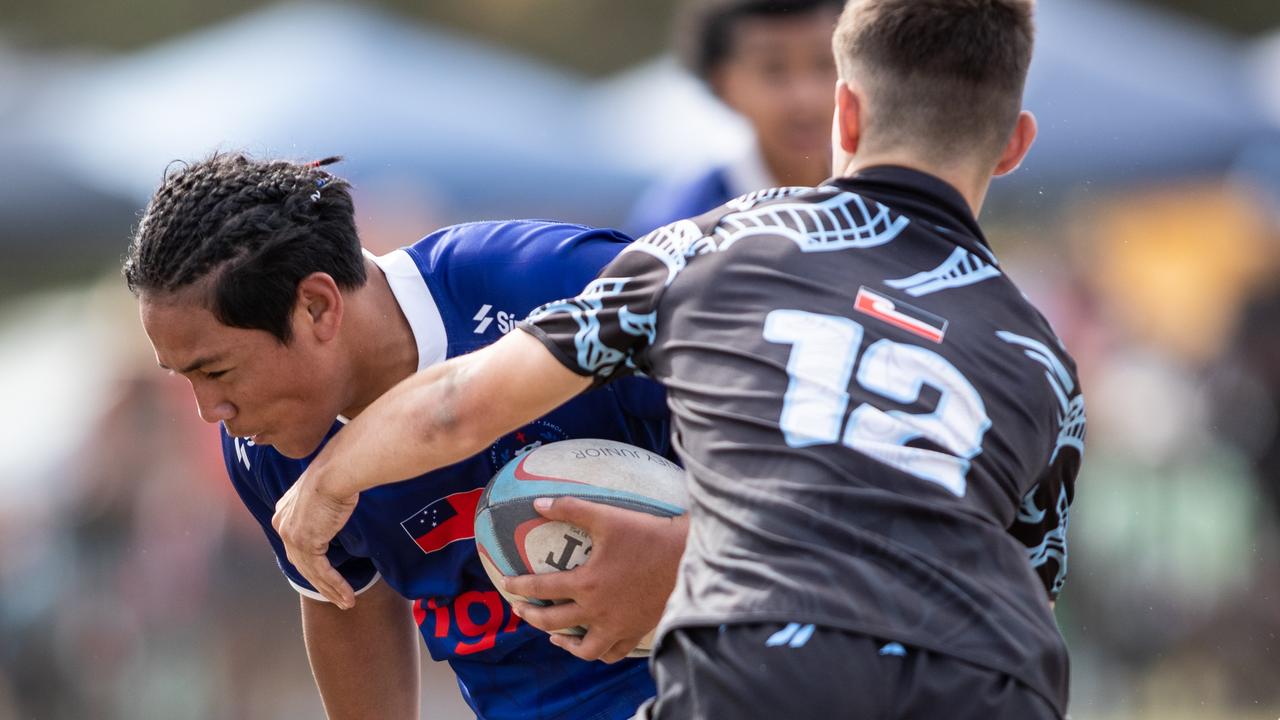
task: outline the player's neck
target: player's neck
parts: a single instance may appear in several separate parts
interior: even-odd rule
[[[351,354],[351,402],[342,414],[349,418],[354,417],[389,389],[415,372],[418,367],[418,348],[413,332],[381,269],[374,263],[366,258],[367,283],[349,296],[346,325],[351,331],[348,350]]]
[[[966,201],[975,218],[979,215],[991,180],[991,175],[974,170],[970,164],[962,163],[948,166],[927,162],[912,154],[903,152],[887,151],[876,153],[868,152],[846,157],[842,167],[840,158],[836,159],[837,168],[836,176],[849,177],[866,168],[889,165],[904,167],[935,176],[955,188]]]

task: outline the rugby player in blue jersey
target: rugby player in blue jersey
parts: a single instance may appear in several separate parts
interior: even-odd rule
[[[494,342],[537,305],[578,291],[630,241],[620,233],[565,224],[523,221],[468,224],[446,228],[381,258],[361,251],[348,184],[317,163],[254,160],[238,154],[221,154],[167,173],[137,229],[123,271],[161,366],[189,380],[202,419],[220,426],[225,464],[239,497],[262,526],[286,579],[300,592],[305,645],[326,711],[331,718],[418,718],[418,633],[435,659],[451,663],[466,701],[482,719],[626,719],[655,689],[644,662],[588,663],[547,642],[544,633],[518,619],[484,574],[471,538],[474,507],[487,480],[513,455],[542,443],[577,437],[610,438],[669,454],[669,425],[661,387],[643,379],[589,393],[480,447],[449,467],[365,493],[356,512],[327,549],[329,561],[353,591],[332,605],[291,565],[270,522],[277,502],[303,472],[317,451],[381,394],[415,373]],[[598,546],[642,547],[641,562],[609,566],[635,573],[623,587],[656,588],[648,598],[632,593],[649,626],[609,632],[623,642],[605,658],[619,660],[659,618],[683,543],[683,524],[618,509],[610,524],[619,540],[597,539]]]
[[[831,89],[837,75],[828,44],[844,0],[686,0],[676,17],[676,48],[681,63],[721,101],[746,121],[752,132],[752,142],[739,156],[692,176],[665,180],[644,193],[633,208],[624,228],[638,235],[673,221],[698,215],[748,192],[770,187],[816,185],[830,174],[830,120],[834,107]]]
[[[1033,44],[1033,0],[849,0],[835,31],[834,177],[817,187],[774,188],[749,193],[703,215],[671,223],[635,241],[578,295],[538,308],[504,339],[473,354],[429,369],[382,396],[322,453],[282,501],[274,521],[296,565],[328,595],[348,592],[323,551],[368,487],[448,463],[577,393],[643,374],[666,384],[677,452],[685,462],[690,494],[688,542],[653,651],[658,698],[637,716],[659,720],[858,719],[1059,720],[1066,716],[1070,658],[1051,609],[1067,575],[1067,520],[1084,451],[1085,406],[1073,360],[1051,327],[1007,274],[976,221],[993,177],[1017,168],[1037,133],[1021,101]],[[545,629],[571,626],[600,601],[582,572],[604,558],[595,558],[572,571],[507,578],[505,589],[527,597],[574,601],[542,607],[518,604],[522,618]],[[555,497],[543,515],[576,522],[586,503]],[[552,642],[590,657],[600,652],[594,633]],[[603,603],[629,613],[624,593]]]

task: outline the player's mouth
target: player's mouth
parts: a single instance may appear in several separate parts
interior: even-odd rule
[[[811,124],[803,124],[797,123],[788,128],[785,134],[785,142],[793,149],[799,151],[812,151],[830,146],[830,131],[829,127]]]
[[[263,440],[268,434],[262,432],[256,433],[247,432],[228,427],[227,432],[232,436],[238,438],[246,439],[255,444],[263,444]]]

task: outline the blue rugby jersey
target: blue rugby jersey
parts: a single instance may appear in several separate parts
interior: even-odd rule
[[[775,186],[758,148],[753,145],[747,153],[726,164],[716,166],[692,177],[662,182],[646,190],[633,207],[624,225],[625,229],[638,237],[677,220],[699,216],[735,198],[750,192]]]
[[[624,223],[624,227],[638,237],[660,227],[680,219],[695,217],[711,210],[752,189],[734,192],[725,167],[717,166],[691,179],[657,184],[642,194]]]
[[[329,552],[330,560],[358,592],[381,579],[413,602],[414,615],[432,658],[450,662],[467,703],[484,720],[545,718],[595,720],[627,718],[641,702],[655,693],[645,662],[632,659],[612,665],[583,662],[551,644],[544,633],[518,619],[484,574],[474,545],[473,518],[476,501],[491,476],[519,451],[568,438],[607,438],[641,446],[670,457],[666,403],[660,386],[638,378],[583,394],[536,421],[504,437],[475,457],[416,478],[366,491]],[[494,342],[538,304],[576,293],[630,241],[615,231],[533,221],[462,224],[437,231],[411,246],[374,259],[383,270],[416,338],[420,369]],[[322,599],[288,561],[270,522],[275,504],[311,462],[287,458],[271,448],[230,436],[222,429],[224,460],[238,494],[263,528],[285,576],[301,594]],[[336,420],[329,437],[342,429]]]

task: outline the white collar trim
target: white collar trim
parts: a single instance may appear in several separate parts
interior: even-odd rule
[[[426,282],[413,259],[405,250],[401,249],[382,256],[376,256],[365,249],[364,255],[375,263],[384,273],[396,300],[408,321],[418,349],[418,371],[443,361],[447,354],[447,335],[442,316]]]

